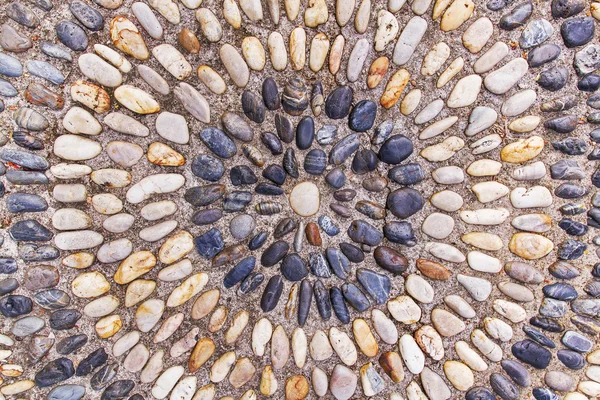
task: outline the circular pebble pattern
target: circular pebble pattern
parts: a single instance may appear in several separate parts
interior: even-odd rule
[[[221,2],[194,0],[20,1],[0,5],[0,191],[3,234],[0,239],[0,397],[62,400],[163,399],[349,398],[424,399],[584,399],[600,397],[600,350],[595,347],[600,330],[600,235],[599,159],[600,125],[600,48],[596,43],[600,3],[569,0],[530,2],[451,0],[310,0],[225,0]]]

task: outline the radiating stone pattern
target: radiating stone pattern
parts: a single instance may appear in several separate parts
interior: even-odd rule
[[[595,348],[600,326],[600,268],[596,265],[600,209],[598,160],[600,89],[600,55],[595,28],[600,17],[600,3],[569,0],[530,2],[453,0],[375,1],[223,0],[73,1],[34,0],[2,4],[0,83],[2,236],[0,254],[0,311],[4,317],[0,339],[0,398],[61,399],[230,399],[279,398],[494,399],[583,399],[600,397],[600,352]]]

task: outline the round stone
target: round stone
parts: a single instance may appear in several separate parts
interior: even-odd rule
[[[296,185],[292,190],[289,197],[290,205],[296,214],[306,217],[314,215],[318,212],[320,204],[320,194],[316,184],[309,182],[303,182]]]

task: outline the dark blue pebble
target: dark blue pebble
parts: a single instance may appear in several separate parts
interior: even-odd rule
[[[225,171],[224,165],[221,160],[215,157],[208,154],[201,154],[193,158],[191,166],[191,170],[193,174],[203,179],[211,182],[215,182],[219,180],[223,175]]]
[[[250,256],[237,263],[225,276],[223,282],[224,287],[228,289],[234,286],[248,276],[254,269],[256,262],[256,257]]]
[[[79,334],[77,335],[70,336],[61,340],[57,343],[56,348],[57,353],[63,355],[67,355],[72,353],[76,351],[82,347],[87,343],[88,339],[87,335],[83,334]]]
[[[108,355],[103,348],[99,348],[91,353],[82,360],[80,362],[77,367],[76,372],[76,376],[85,376],[90,374],[94,369],[99,367],[105,364],[108,359]]]
[[[100,390],[107,386],[110,382],[116,375],[118,371],[119,364],[115,362],[106,365],[102,367],[96,372],[92,376],[90,380],[90,386],[95,390]]]
[[[512,354],[518,359],[538,369],[543,369],[547,368],[552,358],[552,354],[546,349],[535,342],[528,339],[517,342],[511,346]]]
[[[469,389],[465,396],[465,400],[496,400],[496,397],[488,388],[479,386]],[[496,0],[491,0],[494,1]]]
[[[341,168],[337,167],[333,169],[326,175],[325,179],[327,183],[335,189],[338,189],[342,187],[345,183],[346,178],[344,173]]]
[[[595,161],[600,160],[600,148],[596,147],[597,148],[594,148],[592,152],[588,154],[587,158],[589,159],[587,160]]]
[[[373,101],[369,100],[361,100],[356,104],[352,110],[348,119],[349,126],[351,130],[358,132],[365,132],[373,127],[377,112],[377,105]]]
[[[313,289],[311,283],[306,278],[301,282],[299,291],[298,312],[298,322],[299,326],[303,327],[307,319],[312,303],[313,293]]]
[[[571,302],[571,308],[573,312],[590,316],[595,316],[600,314],[600,299],[579,299]]]
[[[331,277],[331,271],[328,263],[326,259],[324,254],[320,253],[309,253],[309,267],[312,274],[318,277],[327,278]]]
[[[242,281],[238,289],[238,295],[245,295],[250,293],[257,289],[261,285],[265,278],[263,274],[257,272],[253,272]]]
[[[357,286],[352,283],[344,283],[342,286],[342,293],[346,301],[355,309],[360,312],[366,311],[370,307],[370,303],[368,299],[365,295]]]
[[[566,218],[565,218],[560,221],[558,225],[562,229],[568,234],[574,236],[581,236],[585,235],[588,231],[588,226],[579,222]]]
[[[263,231],[258,233],[250,239],[248,246],[251,251],[253,251],[259,249],[265,243],[267,238],[268,238],[268,233],[265,231]]]
[[[28,314],[32,311],[33,303],[31,299],[25,296],[19,295],[9,295],[0,299],[0,311],[4,317],[9,318],[13,318]]]
[[[139,394],[136,394],[132,396],[127,400],[145,400],[143,396]]]
[[[71,62],[72,62],[72,57],[70,53],[68,48],[59,43],[43,42],[39,45],[40,50],[45,54],[50,57]]]
[[[19,256],[25,261],[31,262],[34,261],[50,261],[59,258],[60,254],[59,250],[53,246],[49,245],[40,245],[40,246],[33,244],[25,244],[19,247]]]
[[[575,130],[578,124],[579,120],[577,116],[573,115],[564,115],[566,116],[561,116],[553,118],[544,122],[544,127],[552,130],[559,133],[569,133]]]
[[[83,51],[87,48],[88,44],[88,39],[86,34],[84,30],[76,24],[70,21],[64,20],[55,25],[56,34],[59,41],[72,50],[77,51]]]
[[[404,221],[390,221],[385,224],[383,228],[383,233],[386,239],[387,239],[391,242],[400,244],[411,247],[417,245],[417,240],[415,236],[414,231],[410,222]]]
[[[109,385],[105,390],[101,396],[101,400],[118,400],[122,399],[129,394],[130,391],[135,387],[135,383],[131,380],[117,380]]]
[[[363,220],[354,220],[349,226],[347,231],[348,237],[352,240],[357,243],[365,244],[369,246],[376,246],[383,240],[383,235],[380,230],[375,227],[367,222]]]
[[[583,315],[575,315],[569,319],[581,332],[587,334],[591,336],[596,336],[600,330],[600,323],[597,319],[593,318]]]
[[[499,26],[501,29],[511,31],[515,29],[524,25],[528,20],[531,16],[533,11],[533,6],[530,0],[525,2],[521,3],[505,14],[501,18],[499,22]],[[490,4],[488,3],[488,9]],[[503,8],[504,6],[500,7]]]
[[[327,116],[332,119],[341,119],[348,116],[353,99],[353,90],[348,86],[339,86],[328,95],[325,104],[325,111]]]
[[[248,204],[252,201],[252,193],[245,191],[233,191],[225,195],[223,203],[223,210],[227,212],[232,212],[241,211],[245,209]]]
[[[411,163],[407,164],[394,167],[388,171],[388,177],[395,182],[401,185],[413,185],[418,183],[422,181],[425,177],[425,172],[419,164],[415,163]]]
[[[414,147],[413,146],[412,141],[403,135],[394,135],[387,139],[380,148],[378,155],[380,160],[385,163],[394,165],[399,164],[410,156],[413,152]]]
[[[275,164],[271,164],[264,169],[262,173],[263,177],[267,179],[280,186],[284,184],[287,175],[284,169],[280,166]]]
[[[390,193],[387,198],[387,207],[392,213],[392,214],[401,219],[406,219],[419,211],[423,208],[425,201],[420,192],[414,189],[405,187],[396,190]]]
[[[17,91],[11,83],[5,80],[0,78],[0,95],[2,96],[9,97],[13,97],[17,95],[18,93]]]
[[[224,242],[220,230],[216,228],[212,228],[212,229],[199,236],[194,239],[196,249],[201,256],[207,259],[211,259],[217,254],[224,249]]]
[[[265,267],[270,267],[275,265],[282,260],[289,250],[289,244],[285,241],[281,240],[271,244],[261,255],[261,264]]]
[[[565,366],[570,369],[575,370],[580,370],[586,365],[586,361],[584,357],[580,353],[570,350],[561,349],[557,353],[557,357],[560,362]]]
[[[352,163],[351,167],[353,172],[358,175],[362,175],[376,170],[378,164],[378,160],[377,155],[373,150],[369,149],[361,149],[356,152],[354,157]]]
[[[327,262],[330,268],[336,276],[345,281],[351,272],[350,263],[347,257],[338,248],[328,247],[325,252],[326,256]]]
[[[242,95],[241,100],[242,108],[244,113],[250,120],[259,124],[264,123],[265,115],[265,106],[261,97],[247,90],[245,90]]]
[[[501,365],[504,370],[511,379],[518,385],[523,387],[527,387],[531,385],[531,379],[526,367],[522,364],[516,361],[512,360],[505,359],[501,361]]]
[[[563,301],[558,300],[546,297],[545,297],[542,302],[539,309],[539,314],[545,317],[559,318],[565,315],[568,310],[568,303]]]
[[[327,163],[327,158],[326,154],[323,150],[319,149],[311,149],[306,155],[304,161],[304,168],[306,172],[312,175],[321,175],[324,171],[326,167]]]
[[[268,77],[263,81],[262,86],[262,95],[263,101],[268,110],[276,110],[280,108],[281,104],[280,97],[279,98],[278,88],[277,84],[273,78]]]
[[[269,312],[273,310],[277,305],[282,293],[283,289],[283,281],[281,275],[275,275],[271,277],[266,286],[261,299],[261,309],[265,312]]]
[[[330,217],[325,215],[321,215],[318,219],[318,223],[321,228],[327,235],[331,236],[335,236],[340,233],[340,229]]]
[[[0,274],[11,274],[17,271],[17,264],[14,258],[6,257],[0,257]]]
[[[294,139],[294,129],[291,121],[283,114],[277,113],[274,120],[277,133],[279,137],[283,142],[287,143],[291,143]]]
[[[556,59],[560,56],[561,52],[561,47],[553,43],[547,43],[533,49],[528,53],[527,57],[528,63],[531,68],[539,67]],[[531,2],[529,2],[529,6],[531,7]]]
[[[57,310],[50,314],[49,321],[49,325],[51,329],[58,330],[66,330],[71,329],[76,326],[77,321],[81,318],[82,314],[78,311],[73,309],[63,309],[61,310]]]
[[[313,289],[315,300],[319,314],[323,320],[329,320],[332,314],[330,298],[329,297],[329,293],[324,285],[321,280],[317,280],[314,284]]]
[[[294,231],[297,227],[297,223],[294,219],[290,218],[282,218],[275,227],[273,233],[274,239],[278,239]]]
[[[596,109],[600,109],[600,93],[592,95],[587,99],[586,104],[590,107]]]
[[[316,139],[318,143],[324,146],[333,143],[337,135],[338,127],[334,125],[324,125],[317,131],[316,135]]]
[[[332,148],[329,153],[329,161],[331,164],[338,165],[342,164],[347,159],[355,152],[356,152],[360,144],[357,134],[353,133],[344,137],[335,144]]]
[[[65,291],[58,289],[54,288],[37,292],[34,296],[34,301],[41,307],[47,310],[56,310],[61,309],[68,306],[71,300],[69,295]]]
[[[84,386],[71,384],[69,385],[61,385],[54,388],[50,391],[48,395],[46,400],[80,400],[84,396],[86,392],[86,388]]]
[[[600,228],[600,209],[598,208],[594,208],[590,210],[589,209],[588,214],[587,213],[588,218],[587,222],[589,226],[596,228]]]
[[[14,291],[15,290],[19,287],[19,283],[16,279],[12,278],[8,278],[0,281],[0,296],[3,296]]]
[[[505,376],[501,374],[497,373],[492,373],[490,377],[490,385],[495,393],[503,400],[520,400],[520,395],[518,387],[514,384]]]
[[[359,268],[356,273],[357,280],[377,305],[385,304],[387,302],[391,288],[391,283],[390,278],[385,275],[377,273],[368,269]]]
[[[197,225],[209,225],[214,223],[221,219],[222,215],[223,215],[222,210],[217,208],[207,209],[199,210],[194,213],[192,217],[192,222]]]
[[[7,5],[4,11],[6,16],[12,19],[16,22],[31,29],[38,27],[40,21],[32,10],[19,2],[15,1]]]
[[[6,179],[11,183],[18,185],[33,185],[42,184],[44,185],[49,183],[48,177],[42,172],[34,171],[17,170],[13,169],[9,169],[6,174]]]
[[[486,7],[491,11],[498,11],[506,7],[507,5],[507,0],[490,0],[486,3]],[[470,400],[472,399],[468,399],[466,400]]]
[[[536,329],[525,324],[522,329],[526,335],[538,343],[544,346],[551,348],[555,348],[556,346],[553,341],[544,334]]]
[[[582,203],[567,203],[559,208],[560,212],[564,215],[570,215],[568,216],[578,215],[583,213],[587,211],[586,206]]]
[[[343,242],[339,244],[341,252],[347,257],[349,261],[355,263],[361,263],[364,259],[364,254],[362,250],[356,246],[350,243]]]
[[[51,231],[35,220],[30,219],[17,222],[10,228],[10,234],[14,241],[48,241],[52,239],[53,235]]]
[[[577,162],[573,160],[560,160],[552,165],[550,168],[551,174],[552,179],[561,180],[580,180],[584,178],[585,174]]]
[[[15,149],[4,149],[1,155],[1,159],[6,162],[10,162],[14,164],[18,165],[29,170],[44,171],[48,169],[50,165],[47,159],[43,157],[26,151]]]
[[[589,92],[593,92],[597,91],[600,87],[600,75],[590,74],[580,79],[577,84],[578,89],[582,91]]]
[[[596,281],[589,281],[584,287],[584,291],[589,295],[593,297],[599,297],[600,295],[600,282]]]
[[[66,380],[73,376],[75,374],[75,370],[72,361],[66,358],[59,358],[50,362],[37,372],[34,379],[37,386],[40,387],[46,387],[51,386]]]
[[[330,203],[330,209],[336,213],[337,214],[344,218],[350,218],[352,214],[352,210],[348,207],[342,204],[336,203]]]
[[[590,17],[577,17],[564,21],[561,26],[561,34],[566,47],[571,48],[584,45],[591,41],[594,35],[595,29],[594,18]]]
[[[560,400],[560,397],[549,389],[548,388],[538,387],[539,388],[534,388],[532,392],[533,395],[536,400]]]
[[[202,130],[199,135],[200,139],[206,146],[210,150],[219,157],[227,159],[233,157],[237,152],[237,147],[231,138],[218,128],[210,127]]]
[[[590,132],[590,138],[593,142],[598,143],[600,143],[600,129],[594,129],[594,130]]]
[[[309,116],[304,116],[300,121],[297,126],[296,131],[296,145],[299,150],[305,150],[311,147],[314,140],[315,135],[315,131],[314,122],[313,118]]]
[[[12,140],[13,138],[14,143],[23,148],[30,150],[40,150],[44,149],[44,141],[30,134],[25,131],[19,130],[14,130],[12,136]]]
[[[236,186],[245,185],[249,185],[257,183],[258,179],[250,167],[242,165],[234,166],[230,171],[230,178],[232,185]]]
[[[551,9],[552,16],[555,18],[565,18],[576,15],[582,11],[585,7],[585,2],[581,0],[552,0]]]
[[[281,141],[278,136],[271,132],[262,132],[261,135],[261,141],[265,146],[271,153],[273,155],[278,155],[283,153],[283,145]]]
[[[585,336],[578,332],[570,330],[564,333],[561,339],[562,344],[568,348],[575,351],[582,353],[586,353],[590,351],[594,346],[594,342]]]
[[[567,83],[569,79],[569,72],[568,68],[561,66],[556,66],[545,70],[540,73],[537,79],[537,83],[543,88],[550,91],[557,91],[563,88]]]
[[[192,187],[186,190],[184,194],[184,199],[194,207],[200,207],[207,206],[221,199],[225,192],[225,186],[218,184],[210,184],[202,186]]]
[[[281,263],[281,273],[287,280],[295,282],[304,279],[308,274],[308,270],[305,263],[299,255],[295,253],[291,253],[286,255],[283,259]]]
[[[95,9],[82,1],[78,0],[75,0],[70,2],[69,8],[71,12],[79,22],[87,28],[92,31],[101,31],[104,25],[104,20],[101,14]]]
[[[552,318],[545,317],[537,315],[530,318],[530,324],[541,329],[546,331],[555,333],[564,331],[564,326],[558,321]]]
[[[572,137],[569,137],[559,141],[552,142],[553,148],[560,151],[565,154],[570,155],[579,155],[587,153],[587,143],[581,139]]]
[[[558,247],[558,257],[563,260],[575,260],[581,257],[587,248],[587,246],[585,243],[572,239],[568,239],[561,243]]]
[[[587,122],[591,124],[600,124],[600,112],[593,112],[587,115]]]
[[[337,287],[332,287],[330,290],[330,297],[333,310],[336,316],[341,323],[348,324],[350,321],[350,316],[349,311],[346,304],[345,305],[344,297],[341,290]]]
[[[287,148],[284,154],[282,163],[284,168],[289,176],[293,178],[299,178],[298,165],[296,159],[295,152],[293,148]]]
[[[584,186],[570,183],[563,183],[555,189],[554,193],[557,197],[565,199],[574,199],[579,198],[588,194],[590,189]]]
[[[278,196],[283,194],[285,192],[284,191],[281,187],[271,184],[264,182],[262,182],[255,186],[255,192],[262,195]]]
[[[381,145],[384,141],[388,139],[392,132],[394,128],[394,124],[393,120],[389,119],[379,124],[376,128],[371,141],[372,145]]]

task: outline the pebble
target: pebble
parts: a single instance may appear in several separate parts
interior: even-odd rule
[[[495,94],[504,94],[509,90],[524,76],[528,69],[528,63],[522,58],[515,58],[497,70],[487,75],[483,82],[486,89]]]
[[[416,48],[421,41],[427,28],[427,22],[422,18],[418,16],[413,16],[405,26],[396,43],[393,54],[393,62],[397,65],[403,65],[407,63],[413,54]]]
[[[329,385],[329,389],[336,399],[341,400],[346,400],[352,397],[356,390],[358,379],[352,370],[345,366],[338,363],[334,368],[331,377]]]

